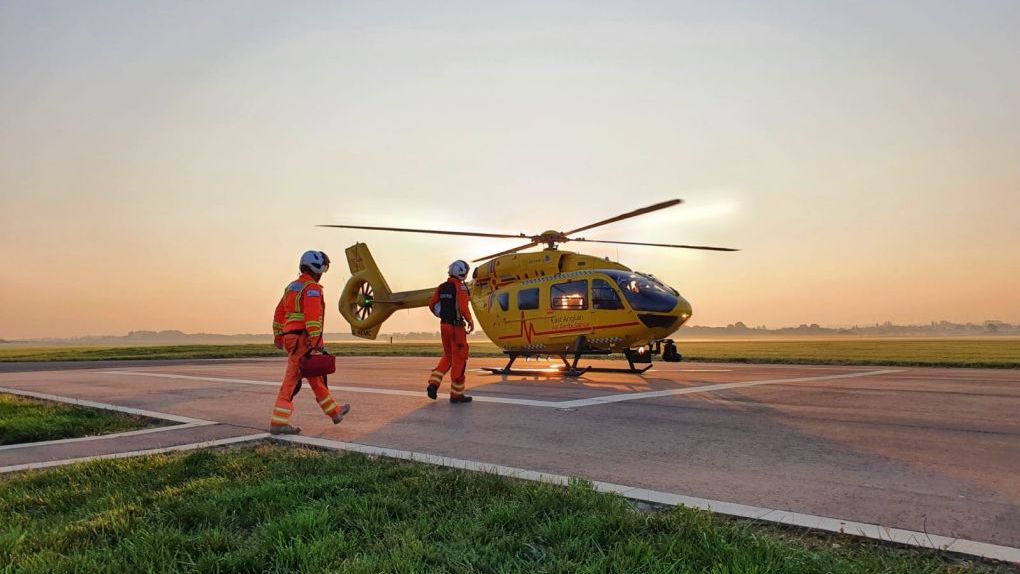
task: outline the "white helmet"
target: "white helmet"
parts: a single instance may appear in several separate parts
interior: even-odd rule
[[[299,270],[303,271],[308,270],[315,274],[322,275],[328,270],[330,263],[329,257],[324,252],[318,251],[306,251],[301,257],[299,265]]]
[[[455,277],[462,280],[466,279],[469,269],[468,264],[462,260],[457,260],[449,265],[448,272],[449,276]]]

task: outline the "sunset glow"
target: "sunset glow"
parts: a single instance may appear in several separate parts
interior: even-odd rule
[[[1020,43],[1016,39],[1020,2],[802,3],[735,7],[714,3],[588,4],[532,2],[480,6],[474,3],[80,2],[32,1],[0,4],[0,339],[124,333],[138,329],[225,333],[268,333],[275,303],[305,249],[323,249],[335,263],[323,280],[328,301],[327,332],[347,332],[335,304],[348,273],[342,250],[357,241],[367,242],[393,290],[421,289],[443,281],[448,263],[515,247],[513,240],[462,238],[316,228],[330,223],[441,228],[529,234],[568,229],[673,197],[686,204],[582,234],[588,238],[737,247],[741,252],[719,253],[589,244],[564,246],[653,273],[693,303],[693,324],[842,325],[893,322],[1020,320]],[[436,330],[432,316],[420,309],[396,313],[384,332]]]

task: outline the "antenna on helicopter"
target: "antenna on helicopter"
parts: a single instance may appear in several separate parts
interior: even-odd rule
[[[473,262],[486,261],[504,255],[515,253],[545,243],[548,249],[557,249],[558,244],[574,241],[609,244],[647,246],[731,252],[739,249],[719,247],[695,245],[652,243],[588,239],[581,237],[570,237],[571,235],[605,225],[678,205],[684,202],[680,199],[674,199],[638,209],[565,232],[551,230],[535,235],[529,235],[524,233],[514,234],[424,229],[345,225],[318,225],[322,227],[388,231],[496,238],[526,239],[530,241],[523,245],[473,260]]]

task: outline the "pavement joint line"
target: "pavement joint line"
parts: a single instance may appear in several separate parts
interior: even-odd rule
[[[221,424],[211,421],[207,421],[200,423],[187,423],[130,431],[63,439],[30,442],[4,445],[0,446],[1,451],[23,448],[45,446],[89,441],[113,439],[127,437],[170,431],[176,431],[191,428]]]
[[[177,415],[98,402],[19,389],[0,387],[0,393],[5,393],[76,405],[113,411],[159,419],[198,426],[217,424],[216,422]]]
[[[188,451],[260,440],[270,437],[269,433],[264,432],[254,434],[166,447],[151,449],[122,452],[50,461],[23,464],[0,467],[0,474],[30,470],[43,469],[93,461],[128,458],[182,451]]]
[[[731,516],[861,537],[910,546],[945,551],[1020,564],[1020,548],[1011,547],[866,523],[689,496],[600,481],[592,481],[593,486],[598,492],[615,493],[629,499],[642,502],[672,506],[684,506]],[[279,436],[270,436],[271,440],[328,449],[423,463],[557,485],[568,485],[572,479],[568,476],[411,451],[295,435]]]
[[[644,399],[709,392],[774,384],[785,384],[847,379],[902,372],[899,368],[841,374],[728,383],[655,391],[613,394],[583,399],[555,401],[474,395],[475,401],[480,402],[561,409],[570,408],[577,408]],[[139,371],[120,371],[104,371],[104,374],[230,383],[278,387],[281,383],[246,379],[213,377]],[[422,398],[422,392],[396,389],[333,385],[329,389],[337,391],[417,397]]]

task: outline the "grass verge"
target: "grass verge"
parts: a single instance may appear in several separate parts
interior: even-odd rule
[[[650,513],[638,511],[620,496],[597,493],[581,482],[565,488],[419,464],[269,445],[98,462],[23,474],[0,483],[0,532],[0,571],[39,572],[385,572],[541,572],[896,573],[1008,572],[1007,566],[961,561],[933,552],[894,548],[866,541],[781,529],[682,508]]]
[[[682,342],[677,345],[688,360],[731,362],[813,364],[921,366],[1001,368],[1020,368],[1020,339],[1013,338],[993,339],[957,339],[926,338],[922,339],[875,339],[768,341],[722,341]]]
[[[1014,368],[1020,368],[1020,338],[986,339],[949,339],[939,338],[917,339],[855,339],[833,340],[695,341],[678,343],[679,350],[688,360],[730,362],[815,364]],[[283,356],[273,345],[248,345],[199,345],[108,347],[17,348],[0,349],[0,362],[29,361],[74,361],[97,360],[240,358]],[[329,343],[330,351],[340,356],[439,356],[442,352],[440,343],[343,343]],[[472,357],[504,357],[499,348],[490,342],[471,342]]]
[[[162,423],[152,419],[68,404],[31,399],[9,394],[0,393],[0,445],[14,444],[90,436],[133,430],[155,426]]]

